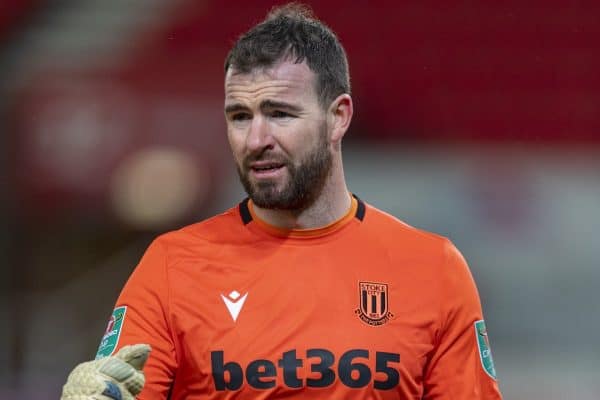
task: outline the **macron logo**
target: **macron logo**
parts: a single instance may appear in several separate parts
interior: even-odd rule
[[[240,293],[234,290],[226,296],[222,294],[220,294],[234,322],[236,321],[239,314],[247,297],[248,293],[247,293],[242,296],[241,297]]]

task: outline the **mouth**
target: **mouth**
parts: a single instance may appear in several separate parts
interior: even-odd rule
[[[283,167],[283,164],[267,164],[269,165],[251,166],[251,169],[254,171],[266,171],[278,169]]]
[[[271,162],[258,162],[250,165],[250,170],[253,175],[257,177],[264,178],[268,178],[277,176],[284,168],[285,164],[281,163]]]

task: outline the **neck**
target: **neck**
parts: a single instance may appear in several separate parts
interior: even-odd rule
[[[269,224],[284,229],[310,229],[322,227],[334,222],[342,218],[347,213],[351,206],[351,197],[345,183],[343,173],[331,176],[318,198],[307,208],[300,210],[287,210],[269,209],[261,208],[253,204],[253,209],[255,213],[260,219]]]

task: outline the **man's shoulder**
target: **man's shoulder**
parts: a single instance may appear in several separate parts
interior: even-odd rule
[[[449,246],[453,246],[449,239],[436,233],[415,227],[389,213],[367,203],[366,208],[366,224],[372,231],[372,233],[380,237],[384,240],[388,240],[394,242],[404,242],[411,245],[415,245],[440,248],[438,249],[443,249]]]
[[[369,241],[383,247],[389,255],[401,258],[407,257],[422,261],[421,266],[428,265],[434,267],[434,272],[439,273],[439,266],[454,265],[464,270],[465,262],[463,256],[451,240],[446,237],[436,233],[414,227],[390,214],[367,204],[367,212],[365,218],[365,227],[369,227],[366,233]],[[456,268],[446,268],[451,275]]]
[[[239,211],[238,204],[221,213],[208,218],[201,221],[190,224],[176,230],[167,232],[159,236],[155,241],[167,246],[192,244],[196,245],[202,243],[221,243],[221,244],[241,239],[241,232],[243,229],[243,223]]]

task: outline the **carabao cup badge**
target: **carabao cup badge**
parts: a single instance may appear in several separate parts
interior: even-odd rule
[[[354,311],[362,321],[372,326],[379,326],[388,322],[394,316],[389,310],[389,302],[388,285],[384,283],[368,282],[359,282],[359,307]]]
[[[124,321],[127,308],[126,306],[122,306],[114,309],[114,310],[110,318],[100,344],[96,355],[96,359],[103,358],[112,355],[118,343]]]
[[[480,357],[481,365],[485,371],[491,378],[496,379],[496,372],[492,356],[488,335],[484,320],[477,320],[474,324],[477,343]]]

